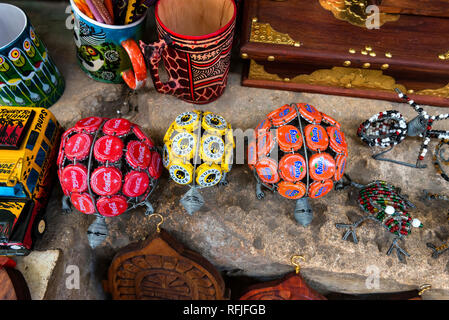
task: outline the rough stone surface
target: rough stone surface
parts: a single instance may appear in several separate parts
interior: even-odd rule
[[[385,292],[407,290],[429,282],[434,289],[424,294],[424,299],[449,299],[449,255],[445,254],[438,259],[431,258],[431,252],[425,245],[430,241],[439,244],[448,239],[447,203],[440,201],[429,202],[421,199],[423,189],[435,192],[447,193],[447,183],[436,174],[431,162],[432,151],[437,141],[432,141],[425,162],[429,168],[419,170],[373,160],[371,156],[374,152],[360,142],[356,135],[356,130],[360,123],[375,113],[395,108],[411,120],[415,113],[408,105],[389,102],[324,95],[250,88],[240,86],[241,65],[238,59],[234,59],[227,89],[221,99],[200,108],[221,114],[236,128],[244,130],[255,127],[266,114],[285,103],[307,102],[340,121],[349,144],[349,158],[347,172],[356,182],[367,183],[376,179],[384,179],[402,188],[417,207],[411,214],[423,222],[424,229],[415,229],[400,245],[412,255],[405,264],[399,262],[395,255],[386,256],[392,237],[380,226],[368,221],[358,229],[359,245],[341,240],[343,232],[335,228],[335,223],[353,221],[364,214],[357,205],[355,191],[332,192],[324,198],[310,201],[316,215],[308,229],[297,225],[293,217],[295,203],[269,191],[261,202],[255,198],[255,184],[252,174],[246,165],[236,165],[230,174],[228,186],[205,189],[201,191],[206,203],[200,211],[189,217],[179,204],[179,200],[187,189],[169,181],[166,170],[151,200],[157,212],[167,218],[163,227],[188,246],[201,253],[222,271],[235,275],[246,275],[263,279],[278,277],[293,270],[289,263],[292,254],[305,254],[302,273],[311,286],[322,292],[330,291],[351,292]],[[169,125],[179,113],[200,107],[183,102],[173,97],[157,94],[151,84],[131,97],[129,107],[123,107],[122,103],[128,92],[123,85],[108,85],[92,81],[83,74],[76,65],[70,31],[64,28],[64,5],[52,4],[50,18],[40,15],[35,4],[23,3],[37,30],[46,43],[67,81],[67,88],[63,97],[51,110],[63,125],[68,127],[81,117],[92,115],[112,116],[119,107],[130,120],[139,124],[161,146],[163,136]],[[103,245],[93,250],[88,246],[86,231],[93,218],[76,212],[63,216],[60,209],[61,190],[56,186],[48,211],[48,232],[37,246],[38,250],[61,249],[62,255],[46,294],[47,299],[102,299],[106,297],[101,287],[101,280],[105,279],[108,265],[117,250],[131,242],[141,240],[155,231],[155,221],[145,216],[143,209],[111,219],[106,219],[111,233]],[[389,155],[403,161],[415,163],[421,140],[410,138],[394,149]],[[64,287],[65,271],[70,264],[79,265],[81,273],[81,290],[68,290]],[[369,265],[379,269],[380,288],[371,290],[365,287]],[[445,108],[428,107],[429,114],[447,113]]]

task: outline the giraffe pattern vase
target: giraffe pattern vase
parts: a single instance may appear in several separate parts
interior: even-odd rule
[[[54,104],[63,94],[65,87],[64,79],[49,55],[47,48],[42,41],[37,35],[26,14],[19,8],[10,4],[0,3],[0,105],[10,106],[39,107],[47,108]]]

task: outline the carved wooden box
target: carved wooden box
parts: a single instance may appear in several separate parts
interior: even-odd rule
[[[242,85],[257,87],[321,93],[400,101],[393,89],[397,87],[419,103],[449,107],[449,18],[421,15],[409,15],[380,13],[377,20],[367,8],[374,3],[400,7],[406,1],[342,0],[251,0],[244,1],[241,43],[241,56],[248,61],[242,77]],[[377,22],[380,29],[370,29]],[[415,13],[424,13],[418,8],[414,8]]]

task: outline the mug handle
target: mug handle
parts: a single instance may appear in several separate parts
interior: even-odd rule
[[[161,39],[157,42],[148,45],[141,41],[140,40],[140,45],[141,49],[145,56],[148,62],[150,74],[154,83],[154,86],[157,91],[161,93],[175,95],[176,90],[180,88],[179,82],[170,76],[170,80],[166,83],[162,82],[159,75],[158,68],[160,62],[162,58],[162,53],[167,51],[168,46],[171,42],[171,39],[167,38],[168,39]]]
[[[122,41],[121,44],[127,53],[131,61],[132,68],[122,72],[121,75],[126,84],[132,89],[136,90],[144,86],[146,82],[147,74],[147,70],[144,58],[135,40],[131,39],[127,39],[129,40]]]

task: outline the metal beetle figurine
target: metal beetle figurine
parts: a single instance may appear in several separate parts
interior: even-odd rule
[[[94,214],[97,218],[88,230],[88,238],[91,246],[95,247],[104,241],[108,232],[104,217],[117,216],[140,206],[147,206],[146,215],[151,214],[154,210],[148,199],[153,191],[162,172],[162,165],[161,156],[150,138],[143,132],[139,126],[123,118],[109,119],[95,116],[82,119],[64,133],[62,137],[57,161],[58,169],[58,174],[64,195],[62,202],[63,211],[71,212],[70,201],[76,209],[85,214]]]
[[[264,196],[262,185],[272,191],[276,191],[285,198],[296,200],[295,218],[299,224],[306,226],[310,224],[313,218],[313,213],[307,198],[317,199],[324,196],[333,189],[334,181],[339,181],[342,177],[345,169],[348,155],[346,139],[340,125],[337,121],[308,104],[302,103],[285,105],[271,112],[256,128],[254,138],[248,145],[248,163],[253,172],[257,182],[256,189],[256,195],[261,200]]]
[[[181,185],[188,185],[191,189],[181,198],[180,203],[190,215],[199,210],[204,205],[204,200],[198,189],[220,185],[228,185],[226,178],[232,167],[234,144],[233,131],[230,124],[221,116],[210,112],[196,111],[181,113],[170,126],[164,137],[163,164],[168,170],[173,181]]]
[[[394,235],[393,241],[386,255],[391,255],[393,250],[396,250],[398,258],[401,262],[405,261],[404,256],[410,256],[407,252],[398,245],[398,241],[409,235],[413,227],[422,228],[423,226],[419,219],[413,219],[408,212],[409,208],[416,208],[406,197],[400,194],[400,189],[391,185],[384,181],[377,180],[365,185],[352,182],[348,176],[344,175],[349,182],[343,183],[342,188],[349,186],[353,186],[359,190],[358,202],[363,211],[368,214],[352,224],[347,224],[339,223],[335,226],[340,229],[348,229],[342,238],[346,241],[351,234],[353,242],[357,244],[358,240],[355,231],[364,221],[371,220],[378,223],[389,232]]]

